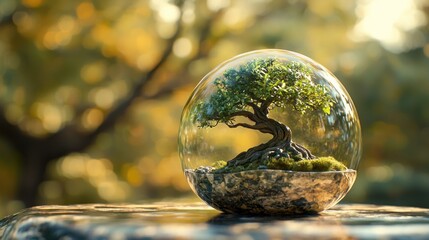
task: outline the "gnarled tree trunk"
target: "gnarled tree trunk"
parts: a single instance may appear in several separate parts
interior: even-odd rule
[[[263,133],[267,133],[273,136],[268,142],[259,145],[239,154],[228,162],[228,166],[234,166],[245,165],[251,162],[257,161],[261,161],[263,156],[272,152],[277,153],[282,153],[283,155],[301,159],[312,159],[316,157],[306,148],[292,141],[292,132],[289,127],[275,120],[268,117],[268,109],[269,103],[265,102],[259,106],[253,103],[249,103],[254,112],[242,111],[235,114],[237,116],[243,116],[254,122],[254,125],[244,123],[230,124],[226,124],[232,128],[239,127],[239,126],[252,129],[257,130]]]

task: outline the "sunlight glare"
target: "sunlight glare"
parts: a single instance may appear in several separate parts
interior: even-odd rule
[[[158,12],[158,15],[161,20],[168,23],[173,23],[177,21],[180,17],[180,10],[177,6],[172,4],[167,1],[159,0],[156,1],[152,0],[151,3],[151,7]]]
[[[107,69],[106,65],[101,61],[97,61],[83,66],[81,70],[80,74],[83,80],[84,81],[89,84],[93,84],[97,83],[105,78]]]
[[[89,129],[93,129],[99,126],[104,119],[104,113],[100,110],[96,108],[92,108],[85,111],[82,118],[82,124],[84,128]]]
[[[394,52],[398,52],[403,51],[406,47],[407,41],[415,41],[415,39],[411,39],[409,33],[416,30],[419,27],[425,24],[425,18],[423,13],[418,9],[416,1],[411,0],[407,1],[399,0],[359,0],[357,6],[357,15],[360,19],[356,25],[353,34],[354,38],[359,41],[364,41],[370,39],[378,40],[385,48]]]
[[[185,57],[189,56],[192,50],[192,42],[188,39],[190,38],[180,38],[176,40],[173,47],[173,51],[175,55],[181,58],[185,58]]]
[[[208,0],[207,2],[207,6],[211,11],[215,11],[214,12],[227,7],[230,6],[231,3],[230,0]]]
[[[94,16],[95,10],[93,4],[90,2],[83,2],[79,4],[76,9],[76,13],[79,19],[84,21],[89,20]]]
[[[38,117],[42,123],[43,128],[47,131],[50,132],[55,132],[62,126],[63,120],[63,115],[59,108],[57,106],[47,103],[37,102],[32,106]]]
[[[110,109],[113,105],[115,101],[115,96],[113,91],[109,88],[99,88],[92,90],[89,95],[90,99],[99,107],[103,109]]]

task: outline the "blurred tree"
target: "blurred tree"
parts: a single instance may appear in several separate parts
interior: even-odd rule
[[[167,41],[164,51],[156,62],[135,84],[126,96],[120,100],[110,110],[105,112],[105,117],[92,129],[83,129],[73,120],[49,134],[44,134],[41,136],[36,136],[21,129],[19,125],[10,122],[7,118],[7,113],[4,107],[0,105],[0,130],[4,139],[13,147],[17,150],[21,157],[22,171],[21,178],[18,189],[18,198],[23,201],[26,206],[33,206],[36,202],[37,190],[39,185],[43,181],[47,167],[50,162],[68,154],[85,150],[90,145],[91,145],[99,134],[110,129],[125,112],[136,98],[140,96],[142,91],[150,81],[154,79],[154,75],[161,67],[172,53],[173,45],[180,33],[180,16],[177,21],[176,29],[173,35]],[[89,2],[83,2],[77,9],[77,15],[83,18],[88,18],[92,8]],[[0,25],[13,25],[13,19],[18,13],[13,12],[4,18]],[[75,118],[79,119],[84,112],[80,111]],[[30,62],[27,66],[33,67],[37,62]],[[177,6],[181,7],[182,2]],[[22,42],[26,39],[20,39]]]
[[[4,26],[6,38],[2,43],[9,46],[13,49],[4,48],[19,54],[9,56],[20,62],[22,73],[3,67],[3,85],[9,88],[6,93],[13,96],[21,94],[23,99],[16,101],[4,97],[0,109],[0,131],[3,141],[15,149],[19,155],[22,171],[18,187],[17,197],[27,206],[35,205],[38,187],[43,180],[48,166],[50,162],[74,152],[81,152],[88,148],[100,134],[112,128],[137,98],[153,99],[170,93],[188,81],[174,77],[167,82],[158,71],[173,57],[173,51],[180,40],[180,34],[184,27],[182,23],[183,1],[178,1],[176,8],[172,3],[165,2],[163,7],[167,6],[175,17],[165,20],[171,24],[163,27],[167,30],[164,43],[160,42],[158,52],[150,54],[148,59],[137,61],[145,66],[139,67],[145,71],[138,81],[128,83],[132,87],[121,98],[96,85],[106,79],[116,80],[116,84],[112,83],[113,87],[121,86],[115,76],[105,76],[116,73],[107,70],[107,65],[113,66],[119,72],[124,64],[113,59],[111,55],[121,55],[120,50],[113,48],[125,46],[112,46],[105,42],[113,39],[97,39],[104,36],[109,27],[105,13],[95,13],[110,10],[102,8],[108,6],[101,3],[93,2],[82,1],[78,4],[53,3],[49,5],[39,6],[43,2],[29,1],[13,9],[1,19],[0,25]],[[211,47],[206,43],[215,14],[199,22],[196,28],[202,30],[196,34],[199,45],[193,57],[178,63],[185,68],[193,60],[204,57]],[[72,40],[74,31],[89,32],[94,39],[82,39],[85,50]],[[91,85],[96,87],[95,106],[91,103],[79,102],[76,97],[91,93]],[[160,87],[150,94],[141,95],[156,78]],[[60,16],[52,11],[59,8],[75,9],[75,13],[66,13]],[[55,106],[45,102],[54,100],[45,97],[53,92],[55,101],[60,99],[61,103]],[[114,11],[128,11],[133,7],[116,4]],[[93,63],[89,62],[82,67],[77,58],[87,62],[101,57],[104,61],[97,60]],[[148,11],[146,3],[136,5],[140,11]],[[90,89],[76,94],[75,85]],[[52,30],[42,25],[45,20],[56,27]],[[23,116],[22,109],[29,108],[29,116]],[[147,44],[148,36],[142,35],[143,44]],[[96,40],[102,41],[99,46],[92,46]],[[48,18],[60,18],[57,27],[54,20]],[[86,84],[75,80],[81,78]],[[44,35],[41,41],[37,35]],[[58,107],[65,107],[65,113]],[[149,22],[153,21],[153,17],[149,16]],[[34,24],[41,24],[37,29]],[[185,75],[178,70],[178,75]],[[48,11],[50,15],[42,16]],[[18,106],[17,102],[21,102],[22,106]],[[137,78],[137,72],[132,75]],[[65,33],[57,32],[69,30]],[[117,99],[114,103],[111,98]],[[26,49],[21,49],[23,45]],[[80,72],[80,76],[75,75]],[[62,96],[62,92],[67,96]]]
[[[28,205],[34,204],[39,193],[39,204],[46,199],[53,199],[51,203],[67,203],[118,199],[110,181],[116,178],[117,188],[132,189],[131,200],[189,191],[187,186],[180,185],[181,174],[179,170],[175,142],[181,109],[197,80],[222,61],[242,52],[263,48],[283,48],[307,55],[334,71],[349,91],[356,104],[363,125],[364,151],[362,169],[397,163],[421,171],[428,168],[429,113],[426,106],[429,90],[427,75],[429,52],[428,35],[429,14],[427,3],[418,0],[406,1],[372,0],[348,1],[332,0],[328,1],[232,0],[185,1],[181,8],[167,0],[116,1],[110,0],[49,1],[43,0],[0,0],[0,194],[3,199],[16,199],[17,180],[21,178],[20,197]],[[368,179],[380,179],[380,175],[369,171]],[[73,152],[86,152],[90,156],[67,154]],[[367,38],[357,37],[356,32],[366,33]],[[47,177],[51,179],[37,187],[41,180]],[[379,12],[389,16],[380,19]],[[236,141],[238,149],[243,142]],[[119,116],[127,122],[118,121]]]

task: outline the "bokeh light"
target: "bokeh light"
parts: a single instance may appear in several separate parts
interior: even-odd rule
[[[35,190],[35,203],[40,204],[62,204],[92,202],[135,202],[156,198],[190,196],[190,190],[182,173],[177,150],[177,133],[181,111],[195,84],[216,65],[238,54],[253,50],[271,48],[288,49],[308,56],[330,69],[348,90],[360,115],[363,132],[363,164],[359,167],[360,176],[346,200],[357,202],[387,203],[428,207],[429,195],[426,184],[428,176],[429,116],[429,83],[426,78],[429,58],[428,4],[425,0],[395,1],[379,0],[337,1],[226,0],[186,1],[179,7],[176,1],[162,0],[124,2],[107,0],[85,1],[3,0],[0,6],[0,217],[9,214],[25,206],[19,196],[21,180],[27,175],[29,157],[53,156],[46,165],[43,180]],[[164,63],[153,73],[138,95],[114,123],[99,133],[91,135],[125,99],[134,93],[138,85],[158,62],[164,51],[170,51]],[[255,144],[254,135],[240,142],[235,135],[223,140],[231,143],[235,150],[239,151]],[[66,146],[71,148],[63,155],[57,152]],[[222,131],[212,139],[222,139]],[[178,29],[181,33],[170,42]],[[27,141],[16,141],[24,136]],[[88,167],[96,170],[88,172]]]

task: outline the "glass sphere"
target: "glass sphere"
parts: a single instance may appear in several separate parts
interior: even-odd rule
[[[361,131],[357,112],[349,95],[338,79],[328,70],[308,57],[294,52],[283,50],[270,49],[244,53],[222,63],[204,77],[194,90],[183,110],[179,133],[179,153],[183,169],[193,191],[210,205],[225,212],[246,213],[298,213],[319,212],[339,202],[350,189],[356,177],[356,171],[361,155]],[[285,202],[286,193],[279,190],[283,185],[288,186],[295,185],[289,190],[296,194],[301,191],[312,192],[318,196],[299,197]],[[260,196],[247,196],[242,189],[255,192],[270,188],[273,195],[262,192]],[[259,201],[243,207],[230,205],[237,205],[234,201],[248,202],[255,197]],[[237,193],[230,189],[221,189],[215,194],[215,187],[229,186],[235,185]],[[326,179],[341,179],[325,185]],[[260,204],[268,198],[272,199],[268,205]],[[302,207],[291,203],[303,200]],[[323,203],[318,202],[318,198],[330,199]],[[315,192],[316,185],[318,190],[325,187],[326,191]],[[333,187],[339,188],[338,192],[332,191]],[[328,192],[332,193],[330,197],[325,196]]]

